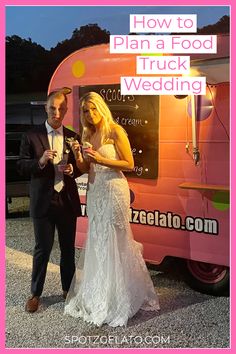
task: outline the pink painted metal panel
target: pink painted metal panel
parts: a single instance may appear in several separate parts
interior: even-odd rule
[[[159,117],[159,135],[158,156],[153,163],[158,165],[158,175],[157,179],[128,178],[130,187],[134,197],[130,219],[135,239],[143,243],[145,260],[155,263],[160,263],[166,255],[224,265],[229,265],[229,208],[228,193],[220,191],[220,186],[229,187],[229,82],[219,83],[208,87],[206,96],[212,103],[203,109],[210,111],[204,119],[199,118],[197,125],[197,140],[201,156],[199,164],[195,166],[192,155],[192,120],[189,111],[189,98],[179,99],[173,96],[160,96]],[[108,44],[85,48],[77,51],[65,59],[59,66],[52,77],[49,87],[49,91],[61,87],[68,86],[72,88],[72,93],[68,98],[69,108],[65,124],[79,130],[78,94],[78,87],[85,85],[119,84],[120,76],[135,75],[136,63],[136,56],[129,54],[118,55],[110,54]],[[85,240],[87,225],[87,217],[78,219],[76,245],[81,246]],[[183,189],[178,186],[184,182],[214,185],[219,185],[219,190],[203,190]],[[228,56],[227,48],[228,38],[224,36],[218,40],[222,43],[217,58]],[[105,91],[101,93],[108,96],[108,102],[113,93]],[[82,202],[86,203],[85,196],[81,196]]]

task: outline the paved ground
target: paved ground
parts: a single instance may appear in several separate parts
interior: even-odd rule
[[[7,220],[7,248],[6,252],[7,262],[6,323],[6,347],[11,348],[58,348],[101,347],[135,348],[139,347],[174,348],[227,348],[229,344],[229,297],[215,297],[199,293],[191,289],[185,284],[179,268],[172,262],[161,270],[150,270],[153,281],[160,298],[161,310],[157,313],[138,312],[135,317],[130,320],[127,327],[111,328],[105,325],[99,328],[94,325],[89,325],[80,320],[63,315],[64,303],[61,294],[59,270],[59,254],[57,241],[55,242],[48,269],[47,278],[39,312],[34,314],[29,314],[24,311],[25,302],[29,294],[32,258],[31,254],[34,243],[32,223],[28,217],[24,218],[13,218]]]

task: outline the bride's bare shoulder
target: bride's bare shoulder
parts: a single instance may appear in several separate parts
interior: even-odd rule
[[[120,137],[120,134],[126,134],[126,132],[123,127],[117,124],[115,124],[111,126],[111,135],[112,139],[116,139],[119,135]]]

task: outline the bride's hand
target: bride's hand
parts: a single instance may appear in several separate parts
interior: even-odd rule
[[[71,142],[70,145],[73,153],[75,157],[75,159],[83,160],[81,152],[81,146],[78,141],[73,141],[75,142]]]
[[[102,164],[103,156],[96,151],[91,149],[90,148],[88,153],[87,151],[87,156],[91,157],[90,158],[90,162],[101,164]]]

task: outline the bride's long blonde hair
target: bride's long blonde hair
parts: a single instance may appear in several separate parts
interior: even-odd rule
[[[88,141],[89,143],[91,138],[95,131],[95,130],[94,126],[87,121],[84,115],[84,107],[85,103],[90,102],[94,104],[97,110],[102,117],[101,134],[101,144],[103,144],[110,136],[111,130],[111,126],[114,125],[119,125],[113,119],[111,112],[107,105],[103,99],[98,93],[94,92],[89,92],[84,95],[80,100],[80,118],[83,129],[82,134],[82,142]]]

